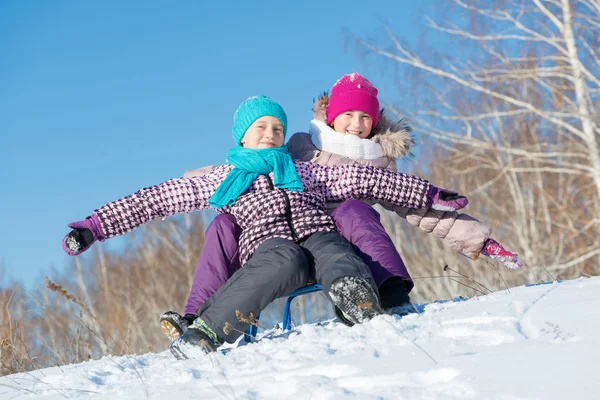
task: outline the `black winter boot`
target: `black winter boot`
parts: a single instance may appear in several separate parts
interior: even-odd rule
[[[408,294],[408,289],[406,283],[403,279],[397,277],[387,278],[379,288],[379,293],[381,301],[381,307],[388,313],[398,315],[405,315],[411,312],[415,312]]]
[[[200,353],[205,353],[207,354],[216,351],[220,346],[224,344],[224,340],[219,337],[201,318],[196,318],[181,337],[173,341],[170,346],[171,353],[179,360],[194,358],[194,356],[200,349]]]
[[[174,311],[167,311],[161,315],[160,320],[161,330],[165,336],[171,340],[175,340],[185,333],[189,325],[193,323],[193,322],[196,317],[194,314],[187,314],[184,316],[182,316],[178,313]]]
[[[351,326],[357,323],[361,323],[383,313],[376,293],[368,281],[359,277],[348,276],[335,279],[331,285],[329,294],[336,307],[336,313],[341,320],[347,325]]]

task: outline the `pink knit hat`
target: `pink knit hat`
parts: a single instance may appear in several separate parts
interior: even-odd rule
[[[355,72],[354,73],[345,75],[334,84],[331,90],[328,104],[326,108],[327,122],[330,125],[337,116],[347,111],[358,110],[366,113],[373,119],[373,128],[377,123],[379,112],[379,102],[377,98],[378,90],[366,78]]]

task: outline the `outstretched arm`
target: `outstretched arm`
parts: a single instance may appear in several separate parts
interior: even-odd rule
[[[169,216],[181,213],[186,213],[207,208],[209,199],[217,186],[210,176],[188,178],[178,178],[169,180],[157,185],[142,189],[131,195],[106,204],[95,211],[102,225],[103,231],[108,238],[126,233],[156,218]]]
[[[465,207],[468,203],[467,199],[456,192],[439,188],[432,185],[427,181],[415,176],[369,166],[355,165],[321,166],[313,164],[309,167],[313,169],[317,181],[326,186],[327,201],[339,201],[352,198],[358,199],[365,198],[389,202],[398,206],[410,208],[422,208],[429,205],[434,209],[444,211],[453,211]]]
[[[99,208],[89,217],[82,221],[78,221],[67,225],[73,229],[63,240],[63,249],[70,255],[77,255],[88,249],[97,240],[101,241],[115,236],[124,234],[156,218],[169,216],[179,213],[186,213],[207,208],[209,199],[219,183],[212,174],[200,177],[172,179],[157,185],[142,189],[133,194],[112,202],[110,202]]]

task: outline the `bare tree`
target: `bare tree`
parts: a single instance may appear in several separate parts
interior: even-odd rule
[[[424,165],[421,171],[429,174],[432,180],[459,188],[472,200],[467,212],[494,227],[496,236],[523,256],[531,269],[521,279],[533,281],[600,273],[600,134],[598,109],[600,89],[600,2],[596,0],[530,0],[482,1],[453,0],[453,6],[445,15],[443,24],[428,18],[428,26],[440,36],[459,44],[460,51],[449,57],[433,49],[414,51],[389,27],[385,27],[388,43],[385,47],[356,37],[358,45],[384,63],[404,67],[419,88],[414,91],[417,111],[394,110],[412,117],[416,132],[433,139],[432,147],[426,147],[421,155],[437,161]],[[432,247],[417,243],[409,249],[400,244],[406,254],[425,254]],[[476,263],[460,260],[467,268],[477,271],[482,261]],[[426,264],[441,263],[430,256]]]

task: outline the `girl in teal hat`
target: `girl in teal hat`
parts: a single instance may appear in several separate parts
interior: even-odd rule
[[[355,165],[322,166],[311,162],[294,161],[283,145],[287,128],[287,119],[281,106],[265,96],[255,96],[243,102],[234,115],[233,137],[237,145],[228,152],[226,164],[215,168],[208,175],[174,179],[144,189],[96,209],[89,218],[68,225],[74,229],[63,238],[63,247],[70,256],[80,254],[95,242],[126,233],[153,219],[212,207],[219,212],[233,214],[242,230],[239,243],[241,268],[197,311],[197,317],[183,335],[172,343],[171,350],[177,358],[187,358],[189,349],[200,348],[207,352],[214,351],[225,342],[234,343],[249,326],[248,316],[257,315],[273,300],[314,281],[322,285],[325,295],[354,324],[368,320],[382,313],[374,281],[367,265],[355,252],[351,244],[338,233],[325,207],[326,202],[357,198],[372,198],[411,208],[421,208],[429,205],[438,210],[457,210],[467,205],[467,199],[454,192],[440,189],[417,177],[369,166]]]

